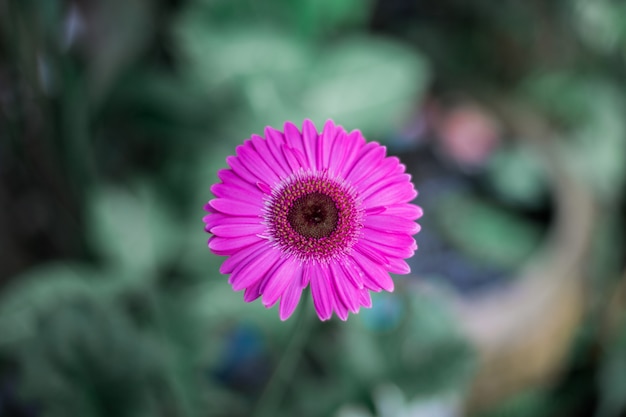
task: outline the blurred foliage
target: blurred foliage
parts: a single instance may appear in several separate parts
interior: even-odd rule
[[[624,394],[626,390],[626,315],[622,315],[618,322],[618,329],[615,335],[610,335],[613,339],[604,355],[604,360],[599,370],[598,379],[600,389],[600,393],[598,416],[606,417],[623,415],[623,413],[626,408],[626,397]]]
[[[511,268],[521,265],[536,249],[540,248],[542,233],[539,227],[531,222],[525,222],[503,210],[471,197],[464,196],[460,194],[448,197],[439,202],[440,211],[437,219],[444,234],[451,242],[464,249],[466,253],[479,260],[488,261],[500,267]],[[511,236],[515,236],[515,241],[507,239]],[[464,208],[460,212],[459,207]]]
[[[275,311],[244,303],[217,270],[222,259],[208,252],[201,220],[210,185],[238,143],[264,127],[309,117],[319,125],[328,118],[397,149],[416,147],[428,127],[426,104],[451,92],[480,96],[483,90],[530,103],[555,126],[558,154],[593,193],[604,220],[599,221],[589,266],[591,311],[563,378],[551,390],[540,386],[508,400],[485,415],[579,416],[570,410],[596,408],[598,417],[619,416],[626,408],[623,325],[606,339],[600,336],[597,324],[622,268],[626,140],[625,111],[626,7],[614,0],[502,1],[495,7],[492,1],[358,0],[153,0],[0,0],[0,373],[0,415],[84,416],[246,416],[256,411],[264,391],[289,345],[296,321],[279,322]],[[396,294],[376,294],[373,307],[345,323],[308,321],[303,343],[271,415],[331,416],[350,403],[364,406],[356,415],[458,415],[478,361],[446,299],[429,293],[419,295],[410,279],[398,279]],[[455,180],[420,189],[427,215],[419,245],[437,226],[446,240],[470,259],[512,270],[537,249],[547,227],[545,208],[550,186],[533,152],[520,143],[499,148],[481,172],[454,172]],[[469,272],[470,262],[454,263],[449,251],[436,256],[425,246],[413,262]],[[482,185],[481,194],[452,184],[461,177]],[[442,170],[449,175],[451,163],[443,157]],[[438,158],[430,153],[425,165]]]
[[[493,191],[504,202],[524,207],[534,207],[544,203],[548,192],[548,185],[546,181],[545,167],[542,166],[540,157],[532,147],[517,147],[498,150],[489,161],[487,166],[488,180]]]
[[[246,136],[252,131],[260,131],[264,125],[280,126],[285,120],[302,120],[308,117],[320,126],[329,117],[350,129],[357,127],[370,136],[385,134],[408,117],[411,104],[425,89],[428,73],[424,59],[418,54],[397,42],[360,35],[350,36],[331,43],[323,38],[315,43],[315,38],[298,36],[298,31],[312,26],[323,32],[325,25],[332,25],[333,21],[317,11],[323,8],[319,2],[293,2],[291,13],[299,17],[287,21],[308,21],[296,27],[281,24],[276,17],[289,12],[289,7],[282,13],[271,14],[271,7],[262,14],[243,27],[240,19],[230,25],[228,19],[214,19],[228,11],[204,5],[189,9],[181,18],[176,33],[188,61],[189,77],[196,80],[198,87],[210,94],[235,94],[236,107],[230,116],[234,124],[227,126],[233,135]],[[351,10],[347,2],[328,2],[327,12],[341,20],[342,10]]]
[[[341,408],[337,414],[337,417],[370,417],[373,415],[377,417],[400,417],[423,416],[454,416],[459,414],[460,410],[460,403],[459,399],[453,395],[447,394],[436,396],[419,397],[408,402],[402,391],[396,386],[391,384],[385,384],[376,388],[373,393],[373,397],[375,413],[373,414],[368,410],[361,406],[348,405]]]
[[[577,173],[581,181],[588,182],[590,187],[603,201],[615,201],[626,185],[626,122],[622,116],[625,110],[624,97],[620,94],[617,86],[607,79],[594,79],[594,75],[582,75],[567,73],[549,73],[527,79],[530,99],[534,101],[559,123],[565,126],[567,140],[563,141],[561,154],[572,167],[572,171]]]

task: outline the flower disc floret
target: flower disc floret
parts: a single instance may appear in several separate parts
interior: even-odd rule
[[[264,216],[268,229],[268,238],[276,244],[280,249],[304,262],[314,262],[327,263],[348,254],[356,241],[362,228],[363,211],[353,188],[330,176],[327,171],[316,173],[303,171],[290,177],[275,190],[267,201]]]

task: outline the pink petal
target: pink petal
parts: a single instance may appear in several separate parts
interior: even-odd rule
[[[286,122],[284,125],[284,130],[285,144],[292,148],[301,150],[305,154],[306,154],[303,142],[302,136],[298,128],[294,124],[290,122]]]
[[[351,169],[355,162],[358,154],[365,145],[365,141],[360,131],[356,130],[353,131],[345,137],[344,146],[343,148],[346,153],[331,156],[330,168],[339,175],[344,178]]]
[[[321,321],[327,320],[331,317],[333,309],[333,295],[328,276],[329,274],[327,266],[321,265],[309,265],[304,266],[309,269],[311,289],[311,293],[316,311]]]
[[[370,292],[366,289],[361,289],[359,295],[359,301],[360,305],[366,308],[370,308],[372,306],[372,302]]]
[[[235,253],[223,262],[220,268],[220,272],[224,274],[227,273],[232,273],[239,270],[253,261],[267,251],[269,245],[265,242],[260,242],[246,247]],[[232,279],[231,275],[228,279],[229,283]]]
[[[353,168],[349,172],[345,179],[352,183],[358,183],[363,178],[372,174],[385,156],[386,152],[386,148],[375,142],[370,142],[365,146]]]
[[[338,299],[338,295],[335,293],[333,298],[333,302],[335,313],[336,311],[337,315],[342,321],[346,321],[348,317],[349,313],[349,311],[347,307]]]
[[[358,308],[358,289],[351,285],[340,266],[336,263],[331,263],[330,266],[331,279],[333,283],[333,288],[338,300],[349,310],[353,312],[356,312]]]
[[[285,159],[282,149],[287,143],[283,134],[283,133],[277,130],[270,127],[266,127],[265,132],[266,141],[269,151],[271,152],[275,159],[281,161],[281,162],[286,173],[290,173],[291,171],[290,167]]]
[[[224,237],[239,237],[260,234],[266,230],[266,226],[257,222],[257,224],[248,224],[230,225],[222,224],[211,229],[211,233],[217,236]]]
[[[205,231],[209,231],[211,227],[218,225],[221,221],[229,219],[232,219],[233,217],[224,214],[218,213],[211,213],[203,217],[203,221],[205,224]],[[236,217],[237,219],[241,219],[241,217]]]
[[[217,198],[209,201],[209,205],[214,209],[219,212],[236,216],[246,216],[250,217],[257,216],[259,219],[262,212],[262,206],[257,203],[257,204],[246,202],[223,198]]]
[[[386,207],[384,206],[380,206],[376,207],[371,207],[366,209],[365,212],[366,215],[377,215],[385,212],[386,211]]]
[[[345,168],[344,158],[346,158],[346,154],[349,148],[346,146],[347,136],[346,132],[342,130],[339,130],[335,138],[331,143],[331,150],[328,156],[329,160],[325,162],[324,167],[329,169],[335,173],[340,174],[339,169]]]
[[[215,212],[215,210],[211,207],[209,203],[207,202],[203,207],[204,210],[210,214],[214,214]]]
[[[370,228],[389,233],[405,233],[411,235],[418,233],[420,229],[419,225],[413,221],[405,218],[384,214],[382,215],[376,215],[366,216],[364,220],[364,226]]]
[[[422,208],[416,205],[412,204],[399,204],[395,205],[386,206],[385,214],[394,215],[406,218],[412,220],[416,220],[423,216],[423,212]]]
[[[245,181],[251,184],[255,184],[259,181],[264,181],[267,179],[263,176],[256,175],[243,163],[239,157],[235,156],[228,156],[226,159],[227,164],[231,167],[232,171],[234,172]]]
[[[388,258],[389,257],[408,258],[413,256],[415,241],[411,236],[396,234],[387,234],[370,229],[365,229],[366,232],[359,242],[358,245],[380,254]],[[385,240],[384,236],[388,236]]]
[[[354,248],[354,250],[367,257],[371,261],[376,264],[381,265],[387,265],[388,261],[385,256],[374,249],[371,248],[370,245],[362,245],[360,241]]]
[[[406,233],[381,232],[380,230],[371,229],[366,227],[361,231],[361,239],[367,241],[375,245],[385,246],[389,248],[394,248],[400,250],[413,247],[415,244],[415,239],[410,235]]]
[[[302,277],[296,275],[284,292],[282,296],[280,301],[279,314],[280,319],[283,321],[289,318],[295,309],[300,300],[303,287],[299,284],[301,284]],[[301,275],[303,270],[301,267],[297,272]]]
[[[362,273],[360,269],[354,263],[351,258],[347,257],[341,264],[341,266],[346,277],[354,287],[359,289],[363,288]]]
[[[260,156],[275,173],[279,177],[286,177],[290,175],[290,171],[287,165],[285,160],[278,155],[276,155],[271,151],[269,146],[268,141],[257,135],[252,135],[251,139],[255,150],[257,151]]]
[[[330,167],[331,152],[338,136],[341,131],[341,129],[336,128],[332,120],[327,120],[324,126],[322,133],[320,137],[320,142],[318,148],[318,160],[320,164],[318,169],[326,169]]]
[[[257,182],[256,185],[259,190],[263,193],[267,195],[271,195],[272,193],[272,189],[270,186],[263,182]]]
[[[271,248],[263,252],[262,252],[248,263],[242,265],[233,272],[229,280],[234,290],[238,291],[252,285],[264,277],[267,272],[272,269],[275,263],[278,262],[280,256],[280,252],[273,248]]]
[[[220,225],[232,225],[236,227],[240,225],[261,224],[261,219],[257,216],[253,217],[237,216],[230,216],[225,214],[219,213],[213,213],[215,214],[210,214],[204,217],[203,220],[206,226],[205,229],[210,232],[213,227]]]
[[[406,167],[405,165],[400,163],[396,168],[396,172],[397,174],[401,174],[405,172],[406,172]]]
[[[371,243],[398,249],[400,250],[406,247],[413,247],[415,240],[411,235],[404,233],[383,232],[378,230],[367,228],[363,230],[362,239],[370,242]]]
[[[307,267],[303,265],[302,280],[301,286],[304,288],[310,283],[312,271],[312,268]]]
[[[349,269],[359,276],[360,286],[356,288],[360,291],[364,289],[372,290],[377,292],[381,290],[381,288],[379,284],[371,279],[368,275],[364,273],[363,269],[360,264],[356,262],[354,256],[350,256],[346,258],[346,263]],[[364,255],[358,254],[356,256],[362,256]]]
[[[231,255],[239,250],[258,242],[261,240],[259,237],[253,235],[251,236],[245,236],[234,238],[224,238],[216,236],[213,236],[209,243],[209,247],[215,254],[220,255]]]
[[[362,197],[366,198],[374,194],[382,192],[387,188],[398,187],[407,187],[413,188],[413,184],[411,182],[411,176],[408,174],[402,174],[386,173],[382,171],[378,171],[369,177],[376,177],[375,181],[367,182],[367,179],[357,186],[363,190]]]
[[[302,167],[308,167],[308,162],[306,162],[306,159],[299,150],[288,146],[289,145],[283,145],[281,149],[286,160],[291,168],[292,172],[296,172]]]
[[[274,305],[283,294],[285,290],[292,282],[300,280],[302,267],[299,260],[292,258],[288,258],[280,267],[269,276],[263,289],[263,304],[267,307]]]
[[[278,182],[280,178],[253,147],[249,141],[245,141],[244,145],[237,146],[236,151],[240,161],[246,168],[250,172],[256,176],[259,180],[271,183],[272,184]]]
[[[377,289],[381,288],[387,291],[393,291],[394,287],[393,281],[389,275],[385,270],[383,266],[374,263],[366,257],[357,252],[352,255],[356,263],[361,267],[364,274],[370,282],[376,285],[371,289],[376,291]],[[368,283],[364,278],[364,282],[367,286]]]
[[[257,192],[254,185],[255,184],[245,180],[231,169],[225,169],[218,172],[218,178],[226,185],[232,185],[249,191],[253,193]]]
[[[319,164],[317,160],[316,143],[317,145],[317,130],[313,122],[307,119],[302,125],[302,150],[308,162],[310,167],[319,171]]]
[[[269,249],[269,245],[267,241],[261,240],[260,241],[236,252],[223,262],[220,268],[220,273],[224,274],[228,274],[233,272],[236,268],[243,264],[247,264],[261,252]]]
[[[285,141],[284,136],[282,132],[276,129],[269,126],[267,126],[264,131],[264,133],[265,137],[268,142],[268,145],[273,144],[271,143],[278,145],[286,142]]]
[[[389,268],[388,267],[389,272],[397,274],[409,274],[411,271],[410,267],[406,261],[402,259],[396,258],[391,258]]]
[[[380,189],[372,193],[366,197],[364,197],[363,204],[366,207],[397,204],[402,203],[407,203],[413,200],[418,194],[411,183],[405,182],[407,183],[394,184]]]
[[[263,280],[259,280],[253,284],[245,289],[243,298],[245,302],[249,303],[257,299],[261,296],[260,289]]]
[[[222,198],[226,198],[235,200],[246,201],[254,200],[260,204],[262,203],[262,195],[258,189],[243,188],[239,186],[230,184],[218,183],[211,186],[211,192],[217,197]]]
[[[277,260],[270,269],[268,269],[264,277],[261,281],[261,285],[259,291],[263,295],[265,294],[266,288],[271,279],[275,277],[277,273],[284,265],[288,258],[281,256]],[[268,308],[274,304],[269,304],[263,303]]]
[[[358,187],[363,190],[367,190],[371,187],[384,180],[392,176],[398,176],[395,172],[399,163],[399,159],[395,157],[388,157],[383,159],[381,163],[377,165],[375,171],[370,175],[363,177],[357,182],[353,182],[353,185]]]

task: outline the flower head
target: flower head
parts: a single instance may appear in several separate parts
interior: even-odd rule
[[[405,274],[411,271],[405,260],[418,248],[412,236],[420,230],[415,220],[423,214],[419,206],[408,203],[418,195],[398,158],[386,156],[386,148],[375,142],[367,143],[359,131],[347,132],[329,120],[320,134],[310,120],[304,120],[302,131],[289,122],[284,125],[284,133],[270,127],[265,128],[265,138],[255,135],[236,148],[237,155],[226,158],[229,168],[217,172],[221,181],[210,188],[216,198],[206,204],[205,230],[213,235],[208,242],[209,248],[217,255],[228,256],[220,268],[221,273],[230,275],[229,282],[235,291],[244,290],[244,301],[250,302],[260,297],[267,308],[280,301],[279,316],[283,321],[290,316],[299,302],[303,289],[310,285],[314,306],[321,320],[329,319],[334,312],[343,320],[363,307],[371,307],[370,291],[393,291],[394,285],[389,273]]]

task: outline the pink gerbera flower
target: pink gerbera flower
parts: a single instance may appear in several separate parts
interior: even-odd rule
[[[406,274],[411,271],[405,260],[418,248],[413,236],[420,230],[416,221],[422,214],[420,207],[408,203],[418,195],[404,167],[396,157],[386,157],[386,148],[375,142],[367,143],[359,131],[347,132],[329,120],[319,134],[311,121],[305,119],[301,133],[290,121],[284,125],[284,133],[270,127],[265,128],[265,138],[255,135],[236,148],[237,156],[230,156],[225,160],[231,168],[218,171],[221,182],[212,186],[211,190],[216,197],[206,205],[205,230],[213,234],[208,243],[210,249],[217,255],[228,256],[220,268],[221,273],[230,275],[229,282],[235,291],[244,290],[244,301],[250,302],[260,297],[267,308],[280,301],[279,315],[282,321],[291,315],[299,301],[304,288],[310,285],[315,308],[321,320],[328,320],[334,312],[343,320],[363,307],[371,307],[370,291],[393,291],[394,285],[389,273]]]

